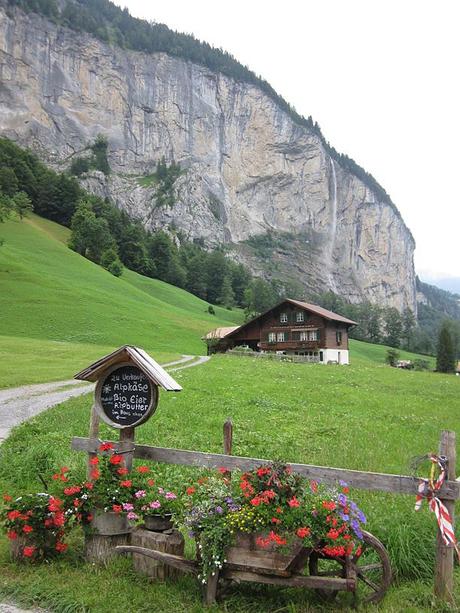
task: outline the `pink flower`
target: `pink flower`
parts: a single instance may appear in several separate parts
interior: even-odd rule
[[[135,491],[135,496],[137,499],[142,498],[146,496],[146,494],[145,490],[140,490],[136,492]]]
[[[133,504],[129,503],[123,503],[123,510],[128,511],[133,511],[134,508]]]
[[[168,492],[165,494],[165,498],[169,500],[172,500],[177,498],[176,494],[175,494],[172,492]]]
[[[138,516],[132,511],[130,511],[127,515],[128,520],[137,520],[138,518]]]
[[[159,493],[162,494],[164,493],[164,489],[161,487],[159,487],[158,490]]]
[[[150,503],[150,508],[155,509],[157,509],[161,507],[161,503],[157,500]]]

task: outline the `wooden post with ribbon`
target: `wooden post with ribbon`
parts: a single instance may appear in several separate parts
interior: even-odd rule
[[[453,578],[454,556],[455,549],[451,544],[447,545],[444,541],[440,530],[438,529],[437,533],[435,570],[434,583],[434,592],[435,596],[449,602],[453,602]],[[440,457],[443,456],[447,459],[447,474],[446,476],[449,481],[455,481],[456,463],[456,436],[454,431],[442,431],[440,440],[439,453]],[[449,500],[441,499],[441,501],[446,508],[450,516],[453,528],[455,520],[455,500]]]

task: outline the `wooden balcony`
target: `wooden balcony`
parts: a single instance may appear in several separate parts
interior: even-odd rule
[[[282,342],[274,341],[276,342],[261,341],[259,344],[259,348],[264,351],[319,351],[320,347],[318,341],[304,341],[291,340]]]

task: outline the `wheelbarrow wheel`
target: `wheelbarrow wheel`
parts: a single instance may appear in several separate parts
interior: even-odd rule
[[[391,582],[391,567],[388,554],[383,544],[374,536],[363,530],[363,540],[359,553],[354,555],[351,562],[355,569],[357,582],[355,596],[356,603],[378,602],[383,598]],[[313,551],[309,559],[309,571],[312,576],[346,578],[346,563],[345,558],[335,558],[327,556],[319,552]],[[338,590],[328,590],[318,587],[315,591],[324,601],[331,601],[337,596]]]
[[[358,603],[377,603],[383,598],[391,582],[392,577],[390,560],[387,551],[381,541],[371,534],[363,530],[363,540],[359,554],[355,554],[352,559],[352,563],[355,568],[357,576],[357,587],[355,596]]]

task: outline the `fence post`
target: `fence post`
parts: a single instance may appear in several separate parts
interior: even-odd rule
[[[225,455],[232,455],[232,448],[233,426],[232,421],[229,417],[225,422],[223,428],[223,450]]]
[[[91,409],[90,423],[89,432],[89,439],[98,439],[99,435],[99,427],[100,419],[95,406],[93,405]],[[88,452],[87,469],[87,478],[90,479],[91,472],[94,467],[90,463],[91,459],[97,456],[97,452]]]
[[[438,528],[436,540],[436,556],[434,586],[434,592],[435,596],[446,601],[453,602],[453,578],[454,548],[446,546]],[[446,456],[448,460],[447,471],[447,480],[455,480],[456,464],[456,436],[454,431],[442,431],[441,436],[439,450],[439,455]],[[451,517],[453,526],[455,519],[455,501],[442,500]]]

